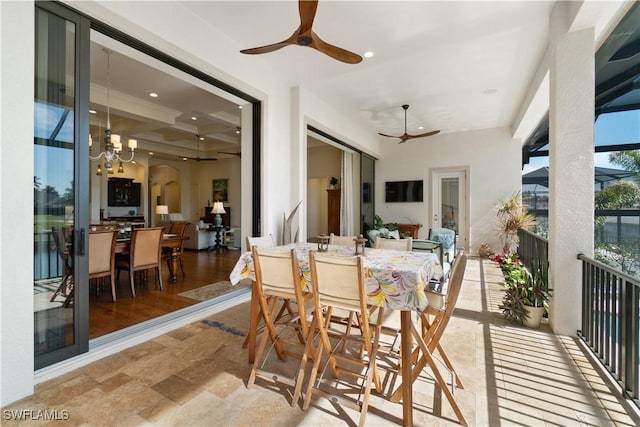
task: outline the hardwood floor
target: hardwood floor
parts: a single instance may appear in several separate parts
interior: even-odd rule
[[[229,280],[229,274],[242,253],[242,250],[214,251],[197,251],[185,250],[183,262],[186,275],[184,279],[179,271],[177,283],[169,283],[169,271],[165,262],[162,268],[164,291],[156,288],[154,274],[150,271],[147,284],[136,284],[136,298],[132,298],[127,275],[123,272],[117,285],[117,301],[113,303],[108,285],[97,295],[93,283],[90,292],[89,328],[89,337],[92,339],[197,303],[200,301],[177,295],[182,292],[220,281]]]

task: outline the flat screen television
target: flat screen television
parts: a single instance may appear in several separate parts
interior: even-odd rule
[[[385,183],[385,202],[423,202],[423,180],[414,180],[410,181],[394,181]]]

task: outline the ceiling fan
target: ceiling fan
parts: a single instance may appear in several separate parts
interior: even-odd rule
[[[199,154],[199,147],[200,141],[204,139],[204,138],[200,136],[202,135],[196,134],[196,141],[197,154],[195,158],[193,157],[183,157],[183,159],[195,160],[196,162],[205,161],[215,161],[219,159],[215,158],[201,158]]]
[[[231,155],[241,158],[241,152],[227,152],[217,151],[217,153]]]
[[[288,45],[296,45],[313,48],[339,61],[352,64],[358,63],[362,61],[362,56],[325,42],[321,39],[313,32],[312,27],[318,4],[318,0],[299,0],[298,7],[299,7],[300,25],[289,38],[277,43],[254,48],[241,50],[240,52],[246,54],[259,54],[271,52],[282,48]]]
[[[416,135],[411,135],[407,133],[407,111],[410,106],[406,104],[401,106],[403,107],[405,114],[405,130],[404,134],[400,136],[396,136],[379,133],[379,135],[387,137],[396,138],[401,138],[399,143],[403,143],[410,139],[421,138],[431,136],[436,134],[440,132],[440,130],[436,130]]]

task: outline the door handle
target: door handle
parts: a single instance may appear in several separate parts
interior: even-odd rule
[[[85,254],[85,229],[83,228],[79,228],[81,229],[76,231],[76,236],[75,247],[77,248],[76,253],[77,256],[84,256]]]

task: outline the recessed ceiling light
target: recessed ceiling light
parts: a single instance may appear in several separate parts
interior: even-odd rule
[[[149,93],[149,96],[155,98],[156,98],[160,95],[156,94],[158,93],[153,92]]]
[[[193,121],[197,120],[197,117],[196,116],[192,116],[191,119],[191,120],[195,120]]]
[[[188,159],[185,157],[182,158],[183,161],[187,161]]]
[[[238,108],[241,109],[243,108],[242,105],[239,105]]]
[[[198,138],[201,140],[199,141],[204,141],[205,138],[203,137]]]
[[[420,126],[419,125],[418,130],[423,130],[424,128],[424,126]]]
[[[497,93],[497,89],[493,88],[489,88],[491,89],[486,89],[482,92],[485,94],[490,95],[488,94],[493,94]]]
[[[149,156],[150,154],[151,156],[155,154],[153,152],[149,152]]]
[[[368,51],[364,53],[364,57],[366,58],[370,58],[374,56],[374,52],[370,51]]]
[[[91,114],[97,114],[96,110],[90,109],[89,112]]]

